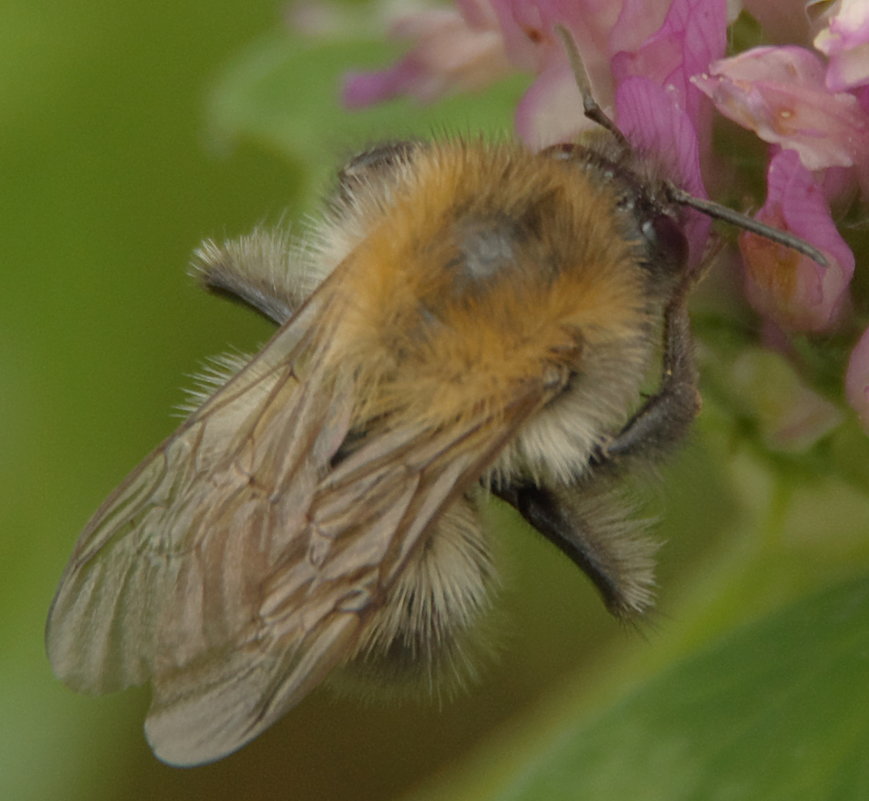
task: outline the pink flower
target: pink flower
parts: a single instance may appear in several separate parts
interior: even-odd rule
[[[845,380],[845,392],[848,402],[857,413],[859,420],[865,431],[869,434],[869,328],[867,328],[852,351],[847,368]]]
[[[739,239],[746,270],[746,294],[753,307],[786,331],[825,331],[834,326],[847,298],[847,289],[854,271],[855,258],[833,224],[823,188],[815,177],[802,166],[796,152],[783,150],[776,154],[770,164],[767,177],[768,194],[766,202],[756,216],[762,222],[790,232],[814,245],[827,256],[830,265],[823,267],[792,249],[753,234],[743,233]]]
[[[616,82],[640,75],[675,92],[679,107],[695,123],[701,104],[699,93],[687,82],[691,71],[702,69],[723,52],[726,31],[725,0],[463,0],[456,10],[422,11],[401,18],[392,29],[392,36],[414,42],[409,53],[391,68],[371,73],[353,73],[345,79],[345,102],[354,108],[405,93],[422,101],[432,100],[448,91],[477,88],[507,72],[507,65],[536,74],[536,78],[517,108],[516,126],[520,136],[534,149],[573,139],[579,131],[592,125],[583,116],[579,94],[561,42],[553,30],[556,23],[566,27],[579,47],[597,100],[605,110],[615,102]]]
[[[614,104],[618,126],[636,147],[656,157],[660,155],[686,169],[670,174],[685,188],[703,193],[698,163],[693,162],[697,152],[696,129],[690,142],[674,142],[669,135],[681,126],[674,118],[686,114],[691,128],[708,127],[701,123],[701,108],[705,113],[704,122],[708,122],[709,110],[698,91],[689,82],[690,73],[703,69],[724,51],[726,32],[725,2],[695,0],[625,0],[609,31],[605,26],[611,20],[602,13],[565,15],[566,3],[550,3],[543,28],[549,30],[555,22],[565,22],[578,44],[591,79],[596,101],[606,109]],[[591,124],[583,118],[575,81],[560,41],[547,39],[547,56],[541,62],[539,76],[520,103],[516,118],[517,132],[534,148],[572,139]],[[625,96],[631,100],[619,100],[619,90],[626,81],[640,78],[649,83],[635,82]],[[647,113],[663,94],[668,98],[663,108],[656,108],[651,116]],[[543,8],[542,3],[513,3],[518,8]],[[597,3],[600,8],[614,9],[617,4]],[[682,144],[688,145],[686,153],[678,152]],[[505,31],[511,27],[505,19]]]
[[[826,77],[826,84],[829,89],[836,92],[860,87],[869,83],[869,4],[864,0],[839,0],[827,26],[819,32],[814,41],[815,47],[829,57],[829,64]]]
[[[552,26],[557,22],[568,28],[581,49],[598,101],[605,106],[612,100],[612,87],[606,39],[621,10],[620,0],[531,0],[458,0],[457,9],[425,10],[405,15],[396,22],[391,31],[392,38],[407,39],[413,44],[408,54],[393,66],[382,71],[351,73],[345,78],[344,99],[349,107],[358,107],[406,94],[426,103],[450,91],[477,89],[505,74],[511,68],[534,73],[537,77],[518,107],[516,121],[520,136],[533,147],[541,147],[571,138],[587,125],[563,47]]]
[[[643,77],[668,90],[696,125],[700,119],[702,111],[708,119],[711,109],[702,95],[690,81],[692,76],[707,69],[711,62],[721,57],[725,51],[727,26],[725,2],[698,2],[694,0],[674,0],[667,9],[660,27],[653,27],[641,38],[636,37],[657,10],[641,0],[627,0],[611,38],[613,45],[612,71],[617,85],[630,77]]]
[[[465,91],[481,88],[507,73],[509,68],[503,42],[487,3],[463,2],[460,9],[428,9],[405,15],[395,20],[390,31],[391,38],[415,42],[414,48],[393,66],[381,71],[348,73],[345,77],[342,99],[349,108],[357,108],[386,100],[402,94],[408,94],[423,102],[432,101],[452,88]]]
[[[869,118],[854,95],[842,92],[832,93],[826,88],[824,63],[813,53],[800,47],[760,47],[711,64],[707,74],[694,78],[694,83],[711,98],[721,113],[740,124],[755,131],[761,139],[798,152],[803,165],[811,170],[834,166],[862,166],[869,158]]]
[[[553,33],[554,24],[560,23],[569,31],[581,53],[595,99],[606,112],[611,114],[616,92],[616,81],[612,66],[613,53],[639,48],[647,37],[663,25],[672,0],[531,0],[509,0],[505,2],[493,1],[498,10],[511,60],[516,66],[534,70],[538,76],[520,102],[516,116],[516,129],[522,139],[533,149],[575,139],[578,133],[593,126],[582,114],[581,100],[562,43]],[[523,35],[533,31],[540,48],[537,61],[522,60]],[[684,0],[676,0],[676,5],[684,5]],[[687,0],[691,5],[699,0]]]

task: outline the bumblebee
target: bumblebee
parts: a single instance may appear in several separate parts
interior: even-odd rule
[[[589,113],[611,133],[533,154],[517,144],[465,140],[385,143],[355,156],[341,170],[321,224],[298,245],[285,234],[261,231],[221,245],[208,241],[196,253],[195,270],[208,289],[240,299],[278,324],[278,331],[256,356],[229,358],[191,415],[108,498],[82,533],[53,603],[46,637],[55,673],[76,690],[100,693],[150,681],[154,692],[145,731],[158,758],[184,766],[218,759],[255,738],[337,669],[392,679],[465,672],[478,621],[488,608],[494,569],[479,506],[489,492],[506,502],[587,573],[613,614],[639,616],[652,602],[654,545],[620,498],[621,479],[636,461],[658,458],[682,437],[700,407],[686,301],[699,272],[687,266],[683,215],[688,199],[632,152],[598,111]],[[658,375],[652,394],[642,394],[653,374]]]

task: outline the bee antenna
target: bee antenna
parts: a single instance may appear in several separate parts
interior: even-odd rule
[[[595,99],[592,92],[588,73],[572,35],[561,23],[554,25],[555,30],[562,42],[569,60],[576,84],[582,98],[584,116],[608,131],[625,151],[632,150],[630,144],[624,135],[610,118],[604,112]]]
[[[824,268],[830,266],[827,258],[816,248],[794,235],[763,223],[747,215],[715,202],[696,197],[670,183],[667,188],[669,197],[673,202],[693,208],[712,218],[722,220],[749,232],[790,248],[812,259]]]
[[[827,258],[817,249],[798,237],[763,223],[749,216],[712,201],[696,197],[672,184],[668,184],[668,196],[675,203],[693,208],[710,217],[721,220],[785,246],[805,255],[824,267],[830,266]],[[576,84],[582,98],[584,116],[609,132],[626,154],[633,151],[628,140],[611,119],[606,115],[593,96],[588,73],[572,35],[562,24],[558,23],[553,28],[561,40],[569,60]]]

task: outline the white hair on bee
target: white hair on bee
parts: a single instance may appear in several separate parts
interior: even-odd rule
[[[290,318],[301,302],[311,294],[321,280],[316,271],[309,245],[291,236],[290,232],[281,228],[273,230],[258,227],[248,234],[219,244],[212,240],[207,240],[195,251],[191,264],[191,274],[209,290],[236,298],[257,309],[274,321],[281,324]]]
[[[323,217],[315,221],[310,230],[310,241],[315,251],[321,277],[324,278],[369,236],[372,224],[388,212],[395,200],[395,190],[406,182],[412,167],[410,156],[422,143],[414,141],[387,141],[373,145],[353,155],[339,171],[336,190],[329,200]]]
[[[499,583],[488,535],[480,520],[481,492],[475,491],[459,499],[441,519],[424,547],[399,578],[387,602],[371,621],[369,630],[351,659],[335,680],[338,689],[350,688],[379,699],[384,689],[401,694],[423,691],[434,696],[460,689],[476,678],[480,662],[491,651],[492,639],[481,636],[481,621],[489,615]]]
[[[624,409],[636,401],[640,384],[646,379],[645,370],[658,346],[653,337],[641,329],[632,344],[619,343],[618,348],[600,344],[587,354],[588,372],[609,378],[606,382],[576,382],[524,426],[506,447],[485,478],[487,483],[495,483],[522,471],[535,483],[567,484],[577,479],[577,465],[587,465],[592,453],[601,445],[600,432],[611,429],[624,415]]]
[[[207,357],[199,370],[189,375],[193,385],[183,388],[185,398],[174,407],[180,416],[185,417],[193,413],[198,409],[220,388],[251,361],[253,354],[238,350],[233,350]]]

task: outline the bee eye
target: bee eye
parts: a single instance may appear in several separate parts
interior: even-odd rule
[[[677,222],[666,214],[658,213],[646,219],[641,226],[641,232],[648,244],[652,263],[662,266],[666,270],[678,270],[684,265],[688,255],[688,243],[683,231]]]

